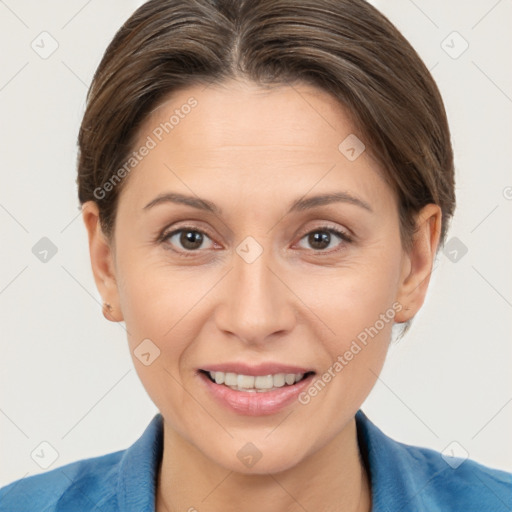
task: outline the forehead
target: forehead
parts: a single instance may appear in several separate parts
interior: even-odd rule
[[[130,175],[131,187],[141,199],[158,190],[158,186],[184,185],[176,182],[176,176],[186,176],[187,183],[193,184],[196,190],[207,191],[209,183],[228,182],[231,187],[262,187],[302,189],[305,194],[313,183],[322,179],[327,186],[343,173],[347,185],[356,185],[361,190],[367,189],[370,196],[375,194],[375,181],[382,180],[378,164],[365,151],[355,160],[350,160],[339,148],[346,138],[354,137],[355,128],[348,112],[336,99],[324,91],[307,84],[282,85],[265,88],[249,82],[228,81],[221,84],[192,86],[172,94],[149,115],[140,128],[136,149],[150,138],[153,142],[152,148]],[[337,172],[328,172],[335,167]],[[328,173],[328,179],[321,178]]]
[[[182,113],[178,123],[172,129],[172,138],[175,145],[205,150],[212,148],[240,149],[257,151],[263,145],[270,150],[274,147],[282,150],[288,147],[294,151],[324,152],[329,149],[336,156],[340,140],[355,130],[347,112],[335,98],[323,91],[307,84],[281,85],[265,88],[250,82],[232,81],[208,86],[196,85],[173,94],[156,108],[141,127],[141,136],[145,136],[170,119],[169,113],[184,110],[189,113]],[[197,104],[192,109],[185,108],[192,97]]]

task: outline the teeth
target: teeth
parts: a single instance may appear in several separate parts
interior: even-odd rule
[[[286,380],[285,374],[277,374],[273,376],[273,386],[276,387],[281,387],[285,385],[285,378]]]
[[[265,376],[259,376],[255,377],[254,386],[257,389],[270,389],[274,387],[273,382],[273,377],[272,375],[269,375]]]
[[[233,389],[241,391],[257,391],[261,392],[274,389],[280,388],[286,385],[292,385],[301,380],[305,375],[301,373],[291,374],[286,374],[282,373],[263,376],[251,376],[226,372],[215,371],[217,372],[209,372],[210,377],[218,384],[223,384]]]
[[[249,389],[254,388],[255,381],[255,377],[253,376],[249,376],[237,374],[237,384],[239,388],[244,388]]]
[[[236,386],[237,384],[237,375],[233,373],[225,373],[224,376],[224,384],[228,386]],[[215,376],[218,373],[223,373],[221,372],[215,372]]]

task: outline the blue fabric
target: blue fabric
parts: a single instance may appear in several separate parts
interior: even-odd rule
[[[358,411],[356,418],[359,445],[370,475],[372,490],[372,512],[512,512],[512,474],[484,466],[468,459],[455,469],[444,460],[439,452],[424,448],[406,445],[388,437],[368,419],[362,411]],[[163,449],[163,418],[157,413],[139,439],[128,449],[97,457],[81,460],[44,473],[18,480],[0,489],[0,512],[154,512],[154,500],[157,477]]]

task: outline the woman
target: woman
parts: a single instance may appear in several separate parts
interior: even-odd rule
[[[445,111],[437,87],[418,55],[388,20],[363,0],[196,0],[152,0],[141,7],[116,34],[95,74],[79,136],[78,186],[95,281],[104,301],[104,316],[114,322],[125,321],[133,363],[146,390],[160,411],[139,440],[126,450],[80,461],[16,482],[0,490],[0,510],[208,511],[245,510],[419,511],[510,510],[512,476],[469,460],[449,463],[436,451],[402,444],[387,437],[359,410],[381,371],[395,324],[405,329],[423,304],[436,254],[443,243],[455,205],[453,157]]]

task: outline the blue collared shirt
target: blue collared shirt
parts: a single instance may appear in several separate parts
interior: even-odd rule
[[[359,410],[356,415],[359,446],[369,472],[372,490],[372,512],[512,512],[512,474],[485,466],[470,460],[445,460],[440,453],[430,449],[407,445],[389,438]],[[101,456],[78,461],[47,472],[18,480],[0,489],[0,512],[85,512],[89,511],[118,512],[154,512],[156,482],[163,451],[163,417],[157,414],[137,441],[127,449]]]

